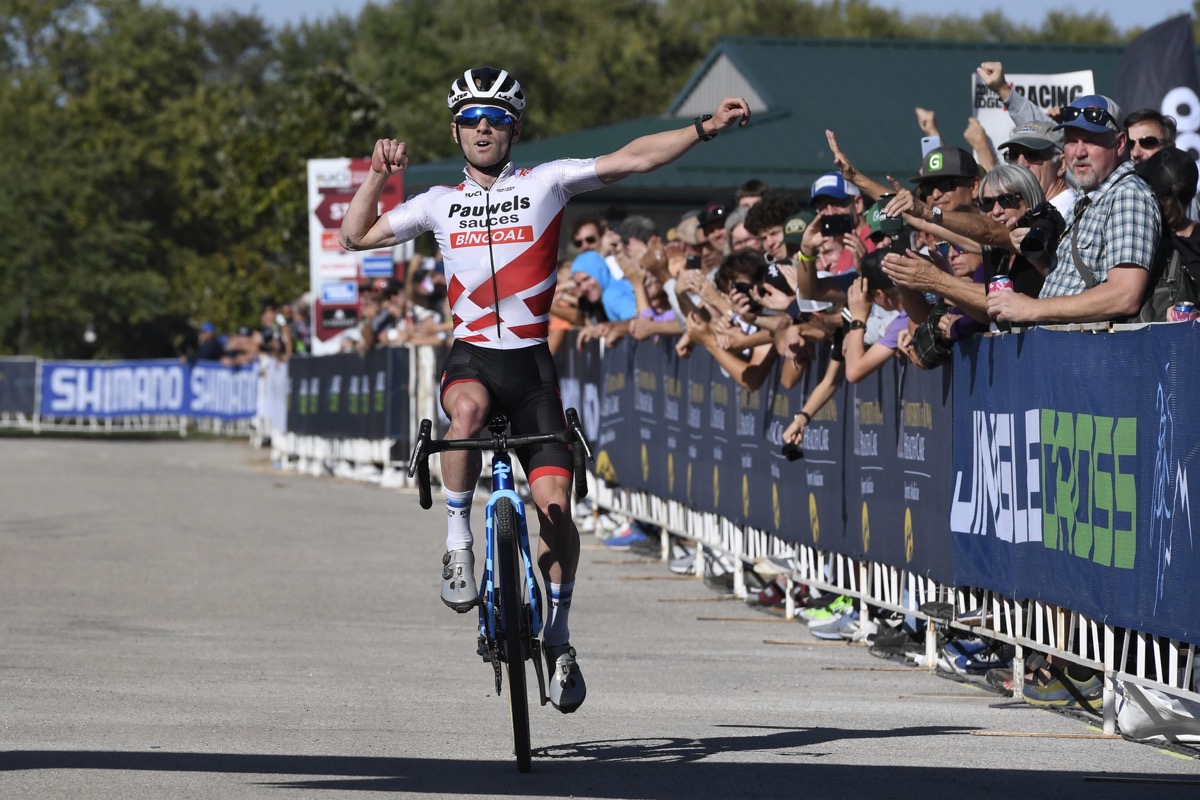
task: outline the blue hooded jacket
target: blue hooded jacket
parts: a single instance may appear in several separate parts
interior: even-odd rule
[[[636,296],[632,284],[625,278],[615,278],[604,258],[593,250],[578,255],[571,265],[571,273],[584,272],[594,279],[602,288],[601,303],[609,321],[622,321],[634,318],[637,314]]]

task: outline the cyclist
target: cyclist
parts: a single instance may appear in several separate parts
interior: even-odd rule
[[[371,154],[371,169],[351,203],[341,226],[340,243],[348,251],[390,246],[433,230],[443,256],[456,337],[441,380],[441,403],[451,422],[447,438],[477,438],[491,415],[500,411],[509,418],[514,434],[548,432],[565,427],[556,371],[546,341],[557,276],[557,256],[563,208],[573,196],[670,163],[696,145],[735,125],[748,123],[750,111],[744,99],[725,98],[712,115],[703,115],[686,127],[641,137],[599,158],[556,160],[527,170],[513,167],[510,148],[520,138],[526,101],[519,82],[505,70],[480,66],[453,81],[447,102],[452,117],[450,131],[466,162],[464,181],[457,185],[436,187],[413,197],[381,217],[378,202],[387,180],[410,163],[405,142],[378,139]],[[567,625],[579,554],[579,534],[570,516],[571,456],[565,445],[544,445],[516,451],[528,475],[540,526],[539,567],[547,587],[548,605],[543,636],[553,705],[564,713],[573,712],[587,694]],[[470,525],[471,499],[481,471],[481,453],[445,452],[440,459],[449,520],[441,597],[445,604],[463,614],[478,602]]]

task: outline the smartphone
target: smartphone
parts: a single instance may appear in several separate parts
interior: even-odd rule
[[[701,260],[699,255],[695,254],[691,254],[686,257],[685,268],[691,270],[697,270],[701,269]]]
[[[933,150],[941,147],[942,143],[940,137],[936,136],[927,136],[921,138],[922,158],[923,159]]]
[[[750,307],[752,312],[757,313],[761,312],[762,308],[761,304],[754,300],[750,293],[753,287],[751,283],[743,281],[734,281],[733,286],[734,290],[747,296],[750,302]]]
[[[846,214],[835,214],[820,217],[820,232],[826,236],[838,236],[851,233],[854,227],[852,215]]]

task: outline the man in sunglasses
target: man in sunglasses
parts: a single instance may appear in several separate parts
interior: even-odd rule
[[[1047,200],[1067,219],[1077,198],[1076,191],[1066,183],[1066,164],[1063,158],[1063,134],[1052,121],[1035,120],[1015,126],[1007,140],[996,148],[1002,153],[1007,163],[1014,164],[1027,168],[1034,175],[1042,189]]]
[[[526,100],[520,83],[505,70],[480,66],[453,80],[446,102],[451,115],[449,132],[466,159],[465,176],[459,185],[435,187],[380,215],[378,202],[389,177],[408,166],[407,144],[390,138],[376,141],[371,165],[344,218],[339,241],[348,251],[389,247],[432,230],[443,254],[455,339],[442,376],[441,401],[451,422],[447,438],[477,438],[492,413],[506,413],[515,435],[563,429],[564,417],[555,367],[547,345],[550,307],[555,293],[559,237],[565,204],[574,196],[671,163],[698,144],[750,119],[750,110],[744,98],[725,98],[714,111],[678,128],[637,138],[611,154],[589,159],[562,159],[526,169],[515,169],[509,156],[521,133]],[[567,447],[550,445],[517,451],[529,480],[540,526],[539,562],[549,598],[543,641],[551,676],[550,701],[564,714],[576,710],[587,693],[569,639],[567,623],[579,554],[579,535],[571,516],[572,459]],[[473,494],[482,467],[479,453],[443,453],[441,465],[448,515],[447,552],[443,559],[442,601],[463,614],[479,602],[469,521]]]
[[[1153,191],[1137,176],[1127,156],[1128,138],[1120,122],[1121,110],[1112,99],[1099,95],[1081,96],[1059,112],[1064,136],[1064,158],[1082,193],[1066,220],[1067,226],[1058,243],[1054,270],[1047,276],[1038,299],[1015,292],[991,292],[986,299],[989,316],[1003,322],[1017,323],[1110,321],[1137,314],[1146,292],[1163,221]]]
[[[909,181],[917,185],[916,193],[931,206],[945,210],[950,210],[965,204],[973,204],[977,197],[980,175],[978,165],[973,156],[961,148],[950,146],[943,146],[934,149],[925,155],[918,176]]]
[[[1177,125],[1174,119],[1156,110],[1147,108],[1135,111],[1126,116],[1123,123],[1129,142],[1129,156],[1136,166],[1165,147],[1174,146],[1177,133]]]
[[[601,236],[601,225],[595,218],[585,217],[576,221],[573,226],[571,236],[572,243],[578,254],[599,248]]]

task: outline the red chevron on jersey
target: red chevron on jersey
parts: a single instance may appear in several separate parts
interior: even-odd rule
[[[524,298],[524,302],[534,316],[541,316],[549,313],[556,290],[556,286],[552,285],[540,293]]]
[[[520,292],[540,285],[558,269],[556,255],[562,217],[561,211],[535,244],[512,260],[496,274],[495,290],[492,282],[486,282],[473,292],[470,299],[478,306],[490,306],[495,302],[497,290],[501,300]]]

